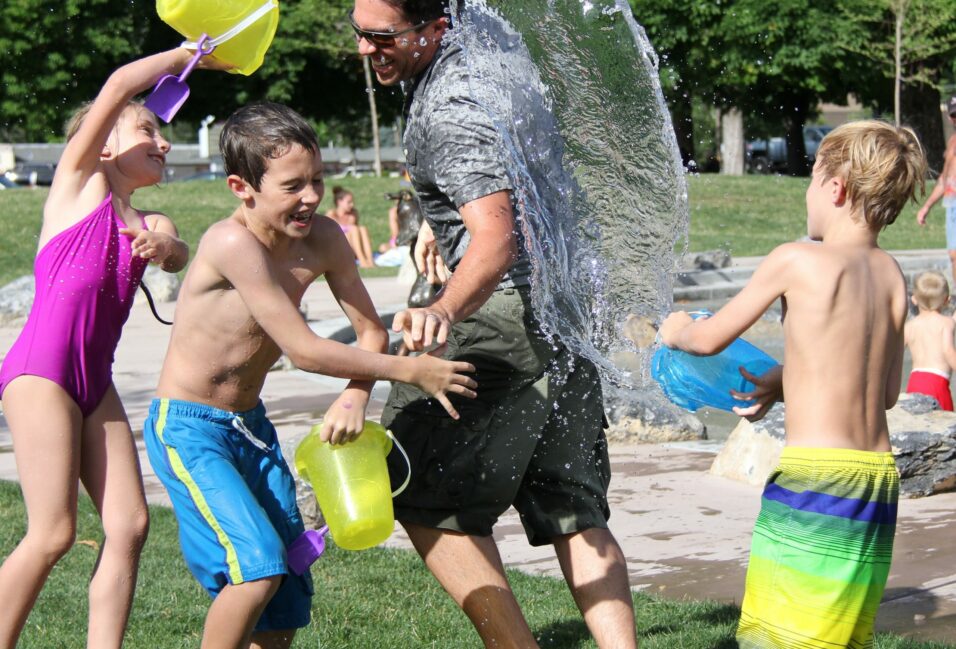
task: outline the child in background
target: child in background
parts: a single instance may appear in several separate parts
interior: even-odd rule
[[[161,182],[170,145],[162,136],[155,116],[131,98],[154,85],[162,75],[180,73],[193,57],[186,49],[176,49],[126,64],[111,75],[94,101],[73,117],[45,206],[35,265],[36,295],[27,322],[0,368],[0,394],[11,435],[28,518],[27,533],[0,568],[0,647],[13,647],[42,587],[57,561],[73,546],[76,530],[78,480],[82,482],[101,517],[105,536],[89,585],[88,647],[120,647],[131,607],[140,553],[147,534],[148,516],[136,447],[126,415],[113,384],[111,369],[115,350],[148,261],[172,272],[182,269],[189,253],[170,220],[160,213],[140,211],[130,204],[134,190]]]
[[[924,394],[935,398],[942,410],[953,411],[953,404],[950,388],[951,369],[956,368],[956,349],[954,345],[954,332],[956,324],[952,318],[939,312],[949,301],[949,286],[944,276],[940,272],[931,271],[920,274],[914,282],[912,303],[918,307],[919,313],[907,321],[904,332],[906,345],[910,350],[913,368],[905,392]]]
[[[359,215],[355,207],[353,194],[342,187],[336,186],[333,189],[334,208],[328,211],[326,215],[338,224],[346,238],[361,268],[371,268],[375,266],[372,254],[370,239],[367,228],[359,223]]]
[[[659,331],[665,345],[701,355],[716,354],[753,324],[777,298],[783,299],[786,364],[754,379],[756,391],[742,396],[758,402],[738,413],[759,419],[776,399],[785,398],[786,443],[778,467],[769,475],[755,527],[737,640],[740,648],[872,647],[873,623],[889,572],[895,528],[899,480],[890,446],[886,411],[896,403],[900,388],[907,300],[905,281],[896,261],[878,246],[878,233],[891,223],[924,182],[927,164],[914,132],[875,120],[844,124],[827,135],[819,148],[807,194],[807,229],[811,242],[784,243],[763,260],[746,287],[713,317],[694,321],[686,312],[671,313]]]
[[[283,351],[300,370],[352,380],[324,415],[321,439],[338,444],[356,438],[363,429],[370,390],[376,378],[413,383],[432,395],[457,419],[448,392],[474,399],[475,381],[459,373],[475,371],[471,363],[443,361],[428,353],[414,358],[384,355],[389,337],[359,277],[351,248],[336,223],[315,214],[324,192],[322,159],[314,131],[297,113],[282,104],[258,103],[239,108],[227,121],[219,139],[229,186],[240,203],[231,216],[210,226],[202,238],[179,295],[169,348],[143,434],[151,464],[169,493],[179,523],[181,548],[191,572],[214,599],[206,616],[202,648],[289,647],[296,631],[310,620],[312,585],[310,575],[290,575],[285,549],[305,530],[296,502],[294,481],[259,396],[268,372]],[[356,347],[317,337],[297,310],[305,291],[321,275],[356,331]]]

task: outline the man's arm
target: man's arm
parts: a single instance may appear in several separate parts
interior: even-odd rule
[[[470,235],[470,243],[454,273],[433,304],[425,308],[404,310],[395,315],[393,330],[403,332],[406,346],[413,351],[421,350],[435,342],[444,344],[451,326],[477,311],[495,289],[503,276],[515,261],[517,251],[510,191],[499,191],[467,203],[460,208],[462,219]]]

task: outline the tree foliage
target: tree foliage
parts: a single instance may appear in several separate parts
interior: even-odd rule
[[[47,141],[61,139],[63,122],[78,105],[93,98],[113,69],[135,58],[177,45],[183,38],[157,18],[154,0],[4,0],[0,5],[0,48],[5,64],[0,73],[0,136],[4,139]],[[362,68],[346,16],[353,0],[281,0],[278,31],[262,67],[249,77],[199,71],[189,78],[192,94],[177,117],[178,122],[195,122],[210,113],[221,119],[243,104],[262,98],[287,103],[315,123],[322,134],[343,136],[353,144],[364,144],[368,138],[368,105]],[[402,104],[398,90],[379,91],[379,108],[385,119],[394,118]]]

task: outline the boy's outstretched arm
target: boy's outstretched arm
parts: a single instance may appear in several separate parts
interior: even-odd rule
[[[659,332],[662,341],[665,345],[698,355],[711,355],[719,353],[751,326],[772,304],[775,300],[785,294],[791,280],[791,274],[800,254],[800,244],[790,243],[776,247],[759,265],[747,285],[712,317],[693,320],[687,313],[677,312],[670,314],[661,325]]]
[[[415,384],[436,398],[452,416],[457,418],[457,412],[448,399],[448,394],[453,393],[469,398],[475,398],[476,382],[462,373],[476,371],[470,363],[445,361],[427,354],[412,358],[391,356],[367,351],[319,337],[311,330],[280,284],[270,260],[258,240],[247,230],[237,224],[226,221],[213,226],[202,240],[197,257],[201,256],[238,291],[256,321],[299,369],[320,374],[363,381],[392,380]]]
[[[389,336],[377,313],[358,272],[354,261],[355,257],[348,242],[338,226],[330,225],[327,233],[322,233],[323,240],[328,240],[325,251],[329,261],[329,267],[324,276],[333,295],[352,325],[356,335],[356,348],[375,353],[387,353]],[[374,382],[353,379],[326,412],[320,432],[320,438],[333,444],[351,441],[360,435],[364,426],[366,408]]]

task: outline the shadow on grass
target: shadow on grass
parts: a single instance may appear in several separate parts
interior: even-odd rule
[[[572,649],[585,646],[591,637],[586,625],[581,619],[567,619],[553,622],[534,632],[535,637],[541,649]]]

